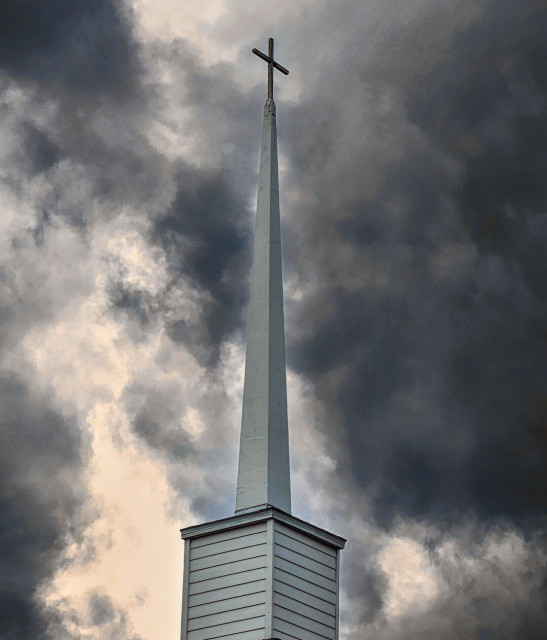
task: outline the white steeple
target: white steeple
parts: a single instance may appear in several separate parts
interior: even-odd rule
[[[236,506],[236,514],[228,518],[181,529],[185,545],[181,640],[337,640],[339,628],[338,604],[340,551],[345,545],[344,539],[291,515],[281,253],[275,105],[273,101],[273,68],[289,73],[273,60],[273,42],[270,38],[268,56],[254,49],[254,53],[268,62],[268,95],[264,115],[251,289]]]
[[[279,198],[276,121],[276,110],[273,98],[273,86],[269,81],[269,93],[264,112],[254,246],[254,251],[249,314],[238,475],[236,501],[236,512],[272,505],[290,514],[291,508],[285,353]],[[270,38],[269,77],[273,66],[273,42]]]

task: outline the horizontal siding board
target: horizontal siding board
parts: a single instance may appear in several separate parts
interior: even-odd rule
[[[336,557],[326,553],[312,544],[304,543],[277,531],[274,538],[274,542],[286,548],[291,549],[296,552],[312,559],[333,569],[336,569]],[[313,539],[310,539],[309,543],[313,543]]]
[[[289,638],[294,638],[298,640],[319,640],[324,637],[327,640],[335,640],[334,631],[325,627],[325,632],[329,635],[320,635],[306,627],[302,627],[295,625],[276,617],[273,623],[274,637]]]
[[[263,579],[241,584],[199,593],[189,596],[188,601],[188,607],[200,606],[202,605],[232,598],[239,596],[255,593],[265,592],[266,584],[265,579]]]
[[[223,576],[228,576],[259,568],[265,568],[266,564],[266,559],[264,555],[261,556],[226,564],[219,566],[193,571],[190,569],[189,578],[189,584]]]
[[[188,620],[205,616],[209,616],[228,611],[236,610],[255,605],[265,605],[266,593],[263,591],[255,593],[239,595],[239,596],[204,604],[192,606],[188,607]]]
[[[265,610],[264,604],[257,604],[259,605],[250,606],[243,608],[221,612],[211,615],[188,619],[188,631],[200,629],[209,629],[213,630],[215,626],[223,626],[231,623],[242,622],[246,620],[264,616]]]
[[[274,559],[274,567],[298,577],[306,581],[321,587],[332,592],[336,593],[336,585],[335,581],[326,578],[297,564],[290,562],[280,557],[276,556]],[[192,574],[190,574],[190,584],[192,581]]]
[[[237,633],[224,634],[221,636],[223,640],[263,640],[264,636],[264,628],[262,624],[258,629],[249,631],[245,631]],[[186,639],[182,640],[202,640],[198,634],[202,634],[202,630],[198,630],[200,631],[195,631],[188,634]],[[206,639],[209,640],[210,636],[206,636]]]
[[[216,533],[205,535],[201,537],[192,539],[192,549],[196,549],[207,545],[217,543],[217,542],[240,538],[259,532],[266,532],[266,525],[265,521],[260,523],[254,524],[234,529],[230,529]]]
[[[266,555],[266,542],[248,547],[229,551],[195,559],[190,559],[190,572],[241,561],[247,559]]]
[[[308,630],[314,633],[330,640],[336,640],[336,631],[335,626],[323,624],[317,620],[315,620],[299,614],[289,609],[288,609],[279,606],[274,609],[274,619],[282,620],[288,623]]]
[[[277,568],[274,571],[274,585],[280,583],[291,586],[304,592],[312,595],[320,599],[335,605],[337,601],[337,596],[335,591],[325,589],[317,585],[316,583],[308,581],[299,576],[296,576],[281,569]],[[192,589],[192,585],[190,585],[190,590]]]
[[[229,623],[221,624],[217,626],[189,631],[187,635],[187,640],[211,640],[214,638],[228,638],[233,635],[235,640],[239,640],[242,636],[243,632],[247,632],[256,630],[256,635],[251,634],[250,638],[255,638],[259,640],[263,638],[264,626],[264,616],[257,616],[257,617]]]
[[[283,584],[279,583],[278,586],[285,592],[275,591],[273,597],[274,603],[293,610],[306,616],[311,617],[329,626],[335,626],[336,605],[332,604],[314,597],[310,595]]]
[[[281,594],[298,602],[325,612],[329,615],[335,616],[336,610],[336,603],[322,599],[305,591],[278,580],[274,582],[274,593]]]
[[[318,574],[327,579],[335,583],[336,577],[336,573],[335,569],[327,566],[292,550],[276,544],[274,547],[274,556],[284,559],[303,568]],[[191,564],[191,571],[192,569],[192,562]]]
[[[189,555],[192,560],[230,551],[249,547],[266,541],[266,534],[264,530],[247,535],[218,541],[203,545],[196,548],[192,547]]]
[[[235,574],[230,574],[223,576],[217,576],[199,582],[189,583],[189,596],[201,593],[208,592],[219,589],[240,585],[258,580],[265,579],[266,575],[265,567],[258,567],[260,568],[245,571]]]
[[[307,545],[311,545],[318,550],[335,558],[336,556],[336,549],[310,536],[308,536],[294,529],[277,522],[275,524],[275,530],[280,533]]]

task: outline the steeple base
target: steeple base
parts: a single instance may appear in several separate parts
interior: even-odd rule
[[[182,628],[181,640],[212,640],[219,638],[230,640],[338,640],[339,551],[346,545],[344,539],[294,517],[273,507],[263,509],[206,524],[185,528],[181,532],[185,545]]]

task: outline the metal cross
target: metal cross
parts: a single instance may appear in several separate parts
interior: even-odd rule
[[[274,60],[274,42],[273,38],[269,38],[268,55],[264,54],[255,48],[251,49],[253,53],[264,60],[268,63],[268,99],[273,99],[273,70],[274,68],[282,72],[283,74],[288,75],[289,71]]]

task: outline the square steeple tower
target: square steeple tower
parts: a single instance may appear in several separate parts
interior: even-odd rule
[[[235,640],[263,640],[269,638],[311,640],[336,640],[338,633],[339,554],[346,540],[271,507],[241,515],[184,529],[185,549],[182,638],[188,640],[211,640],[215,638],[227,638]]]

